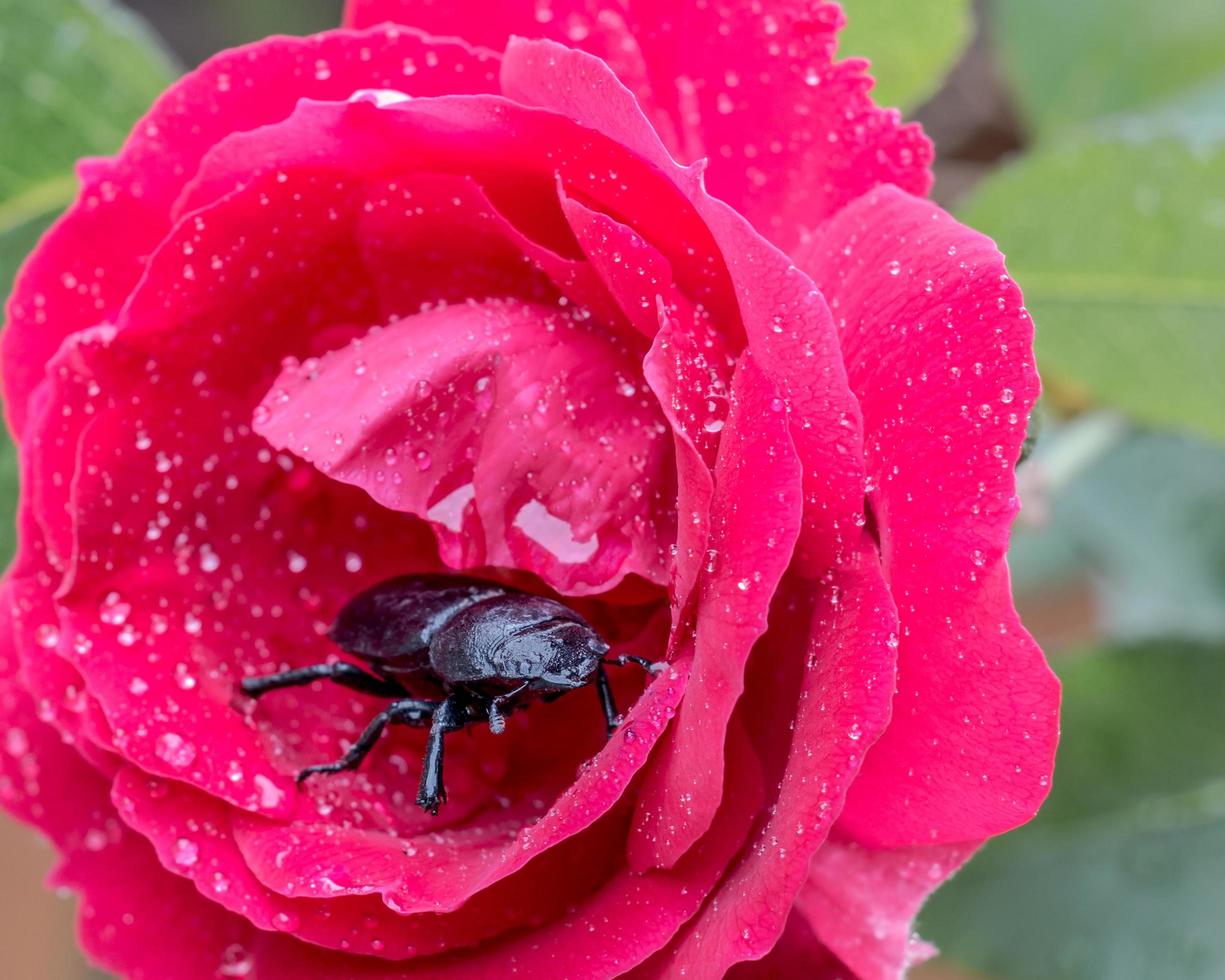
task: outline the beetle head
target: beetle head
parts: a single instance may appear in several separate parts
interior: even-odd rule
[[[600,661],[610,648],[586,623],[558,619],[545,624],[543,628],[508,638],[506,651],[512,661],[522,649],[522,655],[537,662],[537,677],[531,686],[541,691],[565,691],[584,686],[598,667]]]

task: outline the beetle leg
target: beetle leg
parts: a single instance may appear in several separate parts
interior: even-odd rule
[[[358,739],[338,762],[304,768],[297,775],[296,780],[299,784],[314,774],[328,774],[357,769],[372,749],[386,726],[390,723],[398,723],[422,725],[434,712],[437,702],[421,701],[414,699],[403,699],[395,703],[372,719]]]
[[[501,734],[505,728],[505,719],[501,712],[501,706],[508,701],[528,688],[531,682],[526,680],[519,687],[490,699],[486,709],[491,732],[495,734]]]
[[[448,733],[463,728],[468,720],[457,698],[453,695],[437,705],[433,712],[423,765],[423,770],[416,800],[417,805],[432,815],[436,815],[440,805],[447,799],[443,779],[444,736]]]
[[[657,674],[663,670],[666,665],[664,661],[651,661],[635,655],[620,655],[612,660],[602,660],[601,663],[608,665],[626,666],[630,664],[635,664],[651,674]]]
[[[408,692],[395,680],[376,677],[349,663],[341,661],[336,663],[314,665],[256,678],[244,678],[241,683],[242,690],[250,697],[257,698],[272,690],[309,684],[318,679],[328,679],[340,685],[362,693],[385,697],[400,697]]]
[[[597,667],[596,676],[596,685],[606,722],[608,736],[611,738],[621,721],[603,663]]]

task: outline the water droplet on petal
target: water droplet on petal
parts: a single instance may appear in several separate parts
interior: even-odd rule
[[[159,736],[155,744],[155,751],[158,757],[174,768],[181,769],[190,765],[196,757],[196,748],[177,733],[169,732]]]

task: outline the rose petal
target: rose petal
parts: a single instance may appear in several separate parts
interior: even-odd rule
[[[812,929],[802,916],[793,911],[777,944],[761,960],[744,962],[736,965],[726,974],[726,980],[795,980],[798,976],[810,980],[846,980],[846,970],[827,948],[823,946]]]
[[[837,32],[844,21],[836,4],[773,0],[756,4],[670,3],[648,0],[603,4],[558,0],[543,8],[529,0],[483,3],[477,16],[471,7],[431,0],[349,0],[345,23],[361,27],[393,20],[444,35],[456,34],[500,50],[512,35],[543,37],[585,50],[604,59],[632,91],[673,154],[686,163],[708,156],[707,182],[712,191],[785,248],[794,244],[803,233],[873,186],[888,182],[924,194],[930,185],[931,146],[917,126],[902,126],[897,112],[875,108],[867,92],[872,84],[862,59],[834,63]],[[543,79],[552,73],[543,65],[536,74]]]
[[[1032,323],[994,245],[929,203],[883,188],[853,204],[821,230],[799,257],[837,309],[850,377],[864,410],[868,466],[875,485],[871,498],[881,537],[884,562],[903,626],[894,717],[852,791],[841,825],[858,840],[879,846],[982,840],[1030,819],[1046,796],[1057,737],[1058,683],[1013,610],[1005,558],[1010,524],[1018,508],[1013,471],[1039,385],[1032,361]]]
[[[27,399],[52,354],[68,335],[113,318],[141,275],[145,259],[169,230],[173,203],[207,151],[228,133],[256,128],[287,117],[300,98],[345,99],[361,88],[393,88],[418,96],[495,90],[496,55],[477,51],[456,40],[440,41],[410,30],[366,32],[336,31],[305,38],[278,37],[221,53],[171,87],[137,126],[115,159],[91,161],[81,172],[82,188],[77,202],[45,237],[20,274],[11,299],[2,344],[6,410],[16,433],[24,428]]]
[[[559,255],[525,235],[495,208],[476,182],[465,176],[421,173],[373,184],[366,191],[353,232],[361,253],[361,262],[372,278],[378,309],[375,322],[380,324],[421,311],[425,303],[464,302],[486,296],[514,296],[530,302],[553,303],[565,296],[614,334],[629,328],[625,315],[611,298],[588,263]]]
[[[634,835],[630,838],[629,861],[637,871],[655,865],[671,867],[710,826],[724,794],[724,738],[733,710],[743,690],[745,667],[753,646],[766,629],[766,614],[790,559],[799,532],[802,503],[800,466],[789,432],[786,406],[749,353],[738,363],[731,387],[731,407],[719,447],[712,510],[714,521],[696,615],[696,651],[688,692],[640,793]]]
[[[69,853],[51,879],[56,887],[75,890],[79,895],[78,934],[85,953],[99,966],[135,980],[213,980],[251,976],[253,963],[251,951],[260,933],[246,921],[201,898],[189,883],[177,880],[160,869],[150,847],[134,833],[126,832],[101,852],[77,849]]]
[[[637,390],[634,355],[601,330],[551,309],[507,301],[444,308],[402,319],[320,359],[285,368],[257,413],[257,431],[273,445],[307,459],[332,478],[361,487],[383,506],[430,520],[439,534],[444,559],[457,567],[499,566],[533,571],[552,587],[570,595],[609,589],[630,572],[661,583],[665,577],[664,539],[674,536],[674,518],[666,492],[672,463],[654,401]]]
[[[543,924],[562,914],[567,905],[584,897],[614,870],[617,840],[624,836],[625,817],[613,814],[583,838],[556,849],[518,875],[474,897],[456,914],[408,916],[373,897],[353,897],[338,883],[335,890],[286,898],[264,887],[247,867],[234,837],[234,818],[245,819],[223,804],[185,786],[163,782],[128,767],[116,779],[113,796],[125,823],[153,841],[163,868],[193,881],[203,896],[242,916],[260,928],[290,933],[307,942],[357,954],[392,959],[420,957],[488,941],[506,930]],[[367,855],[357,850],[337,870],[360,877],[368,868]],[[303,861],[301,849],[285,838],[275,860],[287,865]],[[415,849],[414,842],[383,836],[389,846],[401,852]],[[421,839],[420,847],[447,850],[445,842]]]
[[[0,589],[0,663],[5,671],[0,680],[0,713],[5,720],[4,744],[0,748],[0,801],[10,814],[42,830],[61,850],[88,846],[98,850],[111,842],[116,832],[113,812],[107,801],[109,779],[89,765],[52,727],[40,719],[31,697],[13,678],[16,662],[13,649],[11,586],[7,581]],[[71,808],[61,805],[66,798],[73,801]]]
[[[893,980],[904,975],[907,968],[928,958],[930,951],[912,932],[912,922],[926,898],[971,857],[978,845],[965,844],[880,851],[832,838],[814,856],[808,881],[797,898],[796,913],[805,917],[820,940],[862,980]]]
[[[864,751],[887,723],[894,662],[887,640],[893,607],[880,577],[875,549],[865,540],[858,554],[839,565],[827,586],[814,596],[810,587],[793,579],[784,583],[771,614],[771,627],[752,662],[741,709],[752,721],[759,754],[767,761],[766,780],[780,780],[778,795],[744,851],[730,866],[713,897],[671,945],[651,962],[655,968],[644,976],[722,977],[736,962],[759,958],[771,949],[784,929],[795,896],[806,879],[810,857],[824,841],[847,791],[861,767]],[[796,636],[808,631],[807,662],[796,657]],[[799,690],[794,707],[786,692]]]

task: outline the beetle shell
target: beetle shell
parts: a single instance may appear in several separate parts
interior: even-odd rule
[[[483,600],[512,594],[511,590],[493,583],[459,576],[438,574],[402,576],[384,581],[350,599],[341,610],[328,635],[342,649],[370,663],[383,674],[410,674],[430,670],[429,648],[436,634],[460,612]]]
[[[561,692],[587,684],[609,647],[576,612],[549,598],[515,593],[489,597],[465,607],[434,635],[429,656],[435,673],[449,684],[459,684],[494,695],[520,687],[525,681],[536,692]]]

